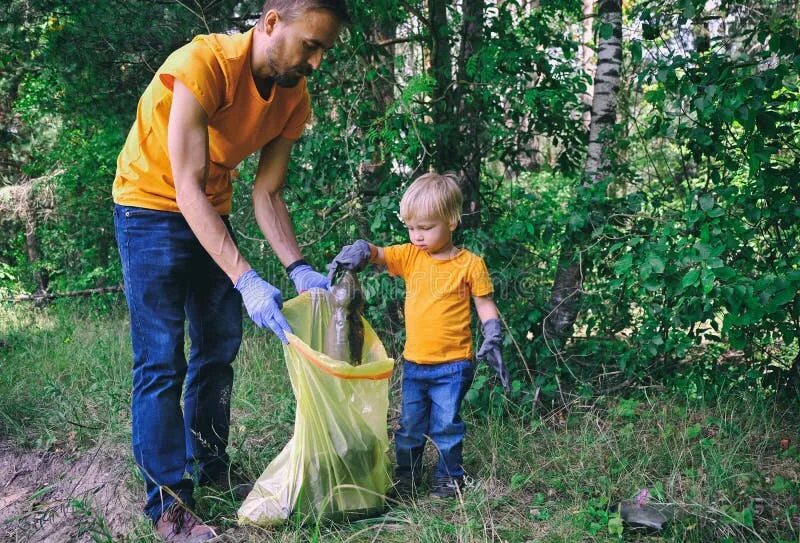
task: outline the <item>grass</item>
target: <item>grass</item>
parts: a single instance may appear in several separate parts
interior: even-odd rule
[[[500,415],[486,415],[477,405],[468,404],[465,409],[468,431],[464,460],[471,477],[463,499],[441,502],[425,497],[412,504],[395,504],[384,517],[345,524],[290,523],[274,529],[236,529],[235,540],[274,542],[326,541],[457,542],[690,541],[800,541],[800,423],[797,402],[786,405],[762,395],[731,396],[704,403],[691,402],[673,390],[649,388],[627,397],[599,397],[588,403],[550,414],[511,409]],[[30,306],[0,306],[0,436],[25,447],[46,450],[84,451],[99,443],[129,444],[130,349],[124,300],[113,295],[100,301],[66,301],[39,310]],[[230,453],[246,474],[255,478],[293,435],[294,399],[276,341],[248,324],[236,368]],[[612,506],[646,488],[652,500],[675,505],[676,516],[660,536],[639,532],[621,524]],[[197,512],[226,529],[235,527],[237,501],[203,488],[197,494]],[[127,536],[129,541],[154,541],[144,521]],[[120,475],[144,495],[134,465],[130,462],[128,472]],[[398,382],[393,380],[390,420],[396,419]]]

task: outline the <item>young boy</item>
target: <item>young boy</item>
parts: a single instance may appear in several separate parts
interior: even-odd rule
[[[504,387],[508,386],[508,373],[503,364],[500,351],[502,337],[497,308],[492,298],[493,288],[483,259],[466,250],[454,247],[452,235],[459,222],[463,198],[454,175],[429,173],[421,176],[410,185],[400,203],[400,215],[408,230],[410,243],[380,248],[361,239],[344,247],[329,265],[331,279],[338,269],[360,271],[369,263],[387,266],[389,273],[402,278],[406,284],[405,314],[406,340],[403,357],[402,400],[400,428],[395,435],[397,494],[413,494],[420,478],[426,435],[431,438],[439,452],[431,493],[434,497],[452,497],[460,491],[463,483],[462,450],[465,427],[459,413],[462,401],[473,380],[474,371],[472,341],[470,326],[470,295],[483,326],[484,341],[476,356],[486,360],[497,371]]]

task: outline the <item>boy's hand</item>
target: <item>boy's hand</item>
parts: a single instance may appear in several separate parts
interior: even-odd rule
[[[330,289],[330,281],[325,276],[315,271],[309,264],[304,264],[295,268],[290,272],[289,277],[293,281],[298,294],[310,289],[315,288]]]
[[[490,319],[483,323],[483,330],[484,340],[476,356],[480,360],[485,360],[490,367],[492,367],[500,379],[502,386],[506,391],[510,390],[510,376],[508,371],[503,362],[501,351],[502,337],[500,319]]]
[[[239,277],[234,286],[241,294],[248,313],[251,319],[261,328],[270,328],[284,344],[288,343],[285,332],[291,332],[291,328],[280,310],[282,306],[282,299],[280,291],[262,279],[254,270],[250,269]]]
[[[369,263],[372,251],[369,243],[364,240],[357,240],[351,245],[347,245],[342,248],[339,253],[331,262],[328,266],[329,271],[328,280],[331,283],[335,274],[339,269],[351,270],[357,272],[362,270]]]

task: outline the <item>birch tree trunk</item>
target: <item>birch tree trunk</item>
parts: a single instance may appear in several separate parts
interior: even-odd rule
[[[581,96],[582,102],[588,107],[584,116],[584,122],[587,132],[591,126],[591,107],[593,95],[593,84],[596,68],[594,51],[592,46],[594,41],[593,24],[594,4],[594,0],[583,0],[583,7],[582,34],[580,50],[581,62],[584,71],[587,75],[590,81],[587,85],[587,91]]]
[[[611,143],[610,136],[616,120],[617,98],[619,87],[622,56],[622,23],[621,0],[600,0],[598,4],[599,30],[597,64],[592,105],[588,148],[583,177],[584,186],[594,185],[603,180],[609,173],[608,147]],[[589,226],[572,230],[568,229],[564,239],[551,293],[550,305],[551,310],[544,320],[544,334],[562,337],[571,335],[579,310],[586,263],[577,248],[592,234]],[[578,206],[578,210],[589,213],[592,204]]]

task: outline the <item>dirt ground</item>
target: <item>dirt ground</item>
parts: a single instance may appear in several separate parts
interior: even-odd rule
[[[0,440],[0,542],[82,542],[122,540],[141,520],[140,499],[126,484],[130,470],[125,461],[125,451],[118,448],[101,446],[79,454],[23,450]]]

